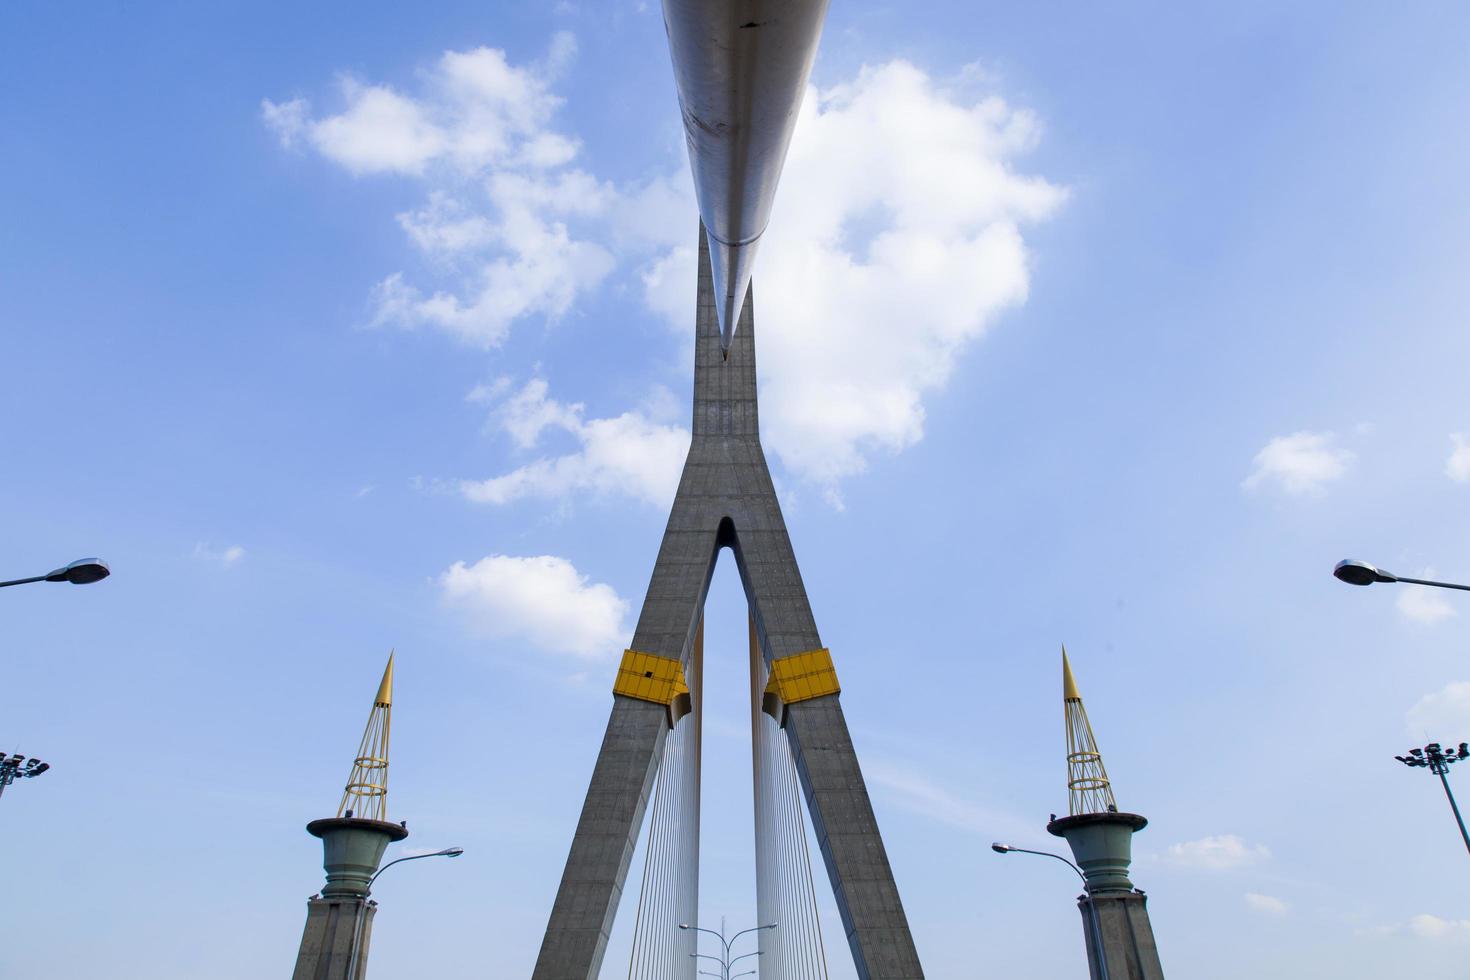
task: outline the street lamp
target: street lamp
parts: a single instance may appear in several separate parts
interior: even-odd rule
[[[1416,579],[1395,575],[1363,561],[1352,559],[1344,559],[1336,564],[1333,571],[1334,576],[1345,583],[1358,586],[1366,586],[1377,583],[1405,583],[1466,591],[1470,591],[1470,585],[1458,584]]]
[[[4,789],[16,780],[38,776],[50,769],[50,764],[43,762],[37,758],[26,760],[23,755],[17,753],[7,758],[0,754],[0,795],[3,795]]]
[[[1053,858],[1065,864],[1077,873],[1082,882],[1088,899],[1089,917],[1093,935],[1093,942],[1101,980],[1109,980],[1106,957],[1095,903],[1085,875],[1078,866],[1063,856],[1050,852],[1032,850],[994,842],[991,847],[996,854],[1022,853]]]
[[[732,980],[729,972],[732,965],[742,959],[762,955],[760,952],[745,954],[732,960],[730,954],[734,942],[744,935],[778,927],[778,923],[760,925],[737,932],[727,941],[723,934],[723,926],[719,932],[681,922],[677,927],[681,930],[688,930],[707,933],[718,938],[722,945],[723,953],[722,957],[713,957],[695,952],[690,954],[693,958],[714,959],[722,965],[722,980]]]
[[[463,847],[453,846],[439,851],[402,857],[383,865],[369,880],[368,886],[362,897],[365,906],[373,884],[381,874],[393,865],[407,861],[432,857],[458,857],[464,853]],[[352,934],[347,965],[346,980],[357,980],[357,952],[360,945],[365,914],[361,914],[357,917]]]
[[[69,582],[73,584],[88,584],[99,581],[110,574],[110,569],[107,563],[97,558],[89,558],[75,561],[42,575],[0,582],[0,587],[20,585],[43,581],[52,582]]]
[[[1430,743],[1424,747],[1411,749],[1408,756],[1395,756],[1396,760],[1410,767],[1427,768],[1440,778],[1468,851],[1470,851],[1470,838],[1447,780],[1447,773],[1450,765],[1470,757],[1470,745],[1462,741],[1457,748],[1444,752],[1439,743]]]

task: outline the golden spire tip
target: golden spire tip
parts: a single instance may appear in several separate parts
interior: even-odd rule
[[[1063,682],[1064,700],[1081,700],[1080,695],[1070,665],[1064,644],[1062,650]]]
[[[390,649],[390,655],[375,700],[375,705],[390,706],[392,702],[393,673],[394,651]]]

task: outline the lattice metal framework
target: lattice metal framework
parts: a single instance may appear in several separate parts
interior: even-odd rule
[[[391,652],[348,780],[336,816],[387,821],[387,800],[394,654]]]
[[[1069,812],[1073,815],[1092,813],[1116,812],[1117,808],[1107,773],[1072,673],[1066,651],[1063,646],[1064,709],[1067,749]]]

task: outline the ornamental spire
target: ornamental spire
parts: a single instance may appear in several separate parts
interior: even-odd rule
[[[394,653],[391,651],[340,805],[337,816],[382,821],[387,819],[386,806],[392,695]]]
[[[1100,754],[1063,645],[1062,652],[1064,711],[1066,733],[1069,800],[1069,811],[1071,815],[1094,813],[1118,812],[1107,773]]]

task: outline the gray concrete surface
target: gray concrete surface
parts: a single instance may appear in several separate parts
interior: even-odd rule
[[[721,355],[706,236],[700,228],[697,300],[693,439],[630,648],[688,662],[714,565],[721,547],[733,548],[764,658],[768,661],[822,647],[759,439],[752,295],[747,296],[727,359]],[[923,974],[837,694],[789,705],[786,727],[810,813],[859,976],[868,980],[919,980]],[[668,731],[663,707],[617,695],[532,979],[594,980],[598,975]]]
[[[1094,945],[1088,937],[1091,929],[1088,901],[1096,902],[1101,937],[1107,965],[1107,980],[1163,980],[1164,976],[1144,893],[1112,891],[1078,899],[1092,980],[1104,980],[1094,953]]]
[[[361,938],[357,950],[358,970],[356,980],[365,980],[372,922],[377,908],[361,899],[333,899],[314,897],[308,900],[308,914],[292,980],[347,980],[353,930],[359,916],[363,917]]]

